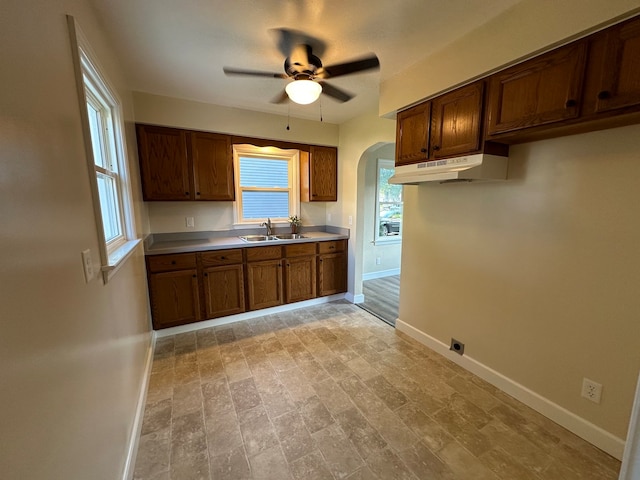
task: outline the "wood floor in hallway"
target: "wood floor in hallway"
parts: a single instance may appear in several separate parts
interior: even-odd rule
[[[358,304],[358,306],[378,317],[390,324],[394,326],[398,317],[399,301],[400,275],[395,275],[374,279],[363,281],[363,293],[366,300],[362,303]]]

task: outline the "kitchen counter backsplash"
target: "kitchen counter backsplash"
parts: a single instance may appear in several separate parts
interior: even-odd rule
[[[224,231],[208,231],[165,233],[149,234],[144,241],[145,254],[149,255],[192,252],[197,251],[284,244],[293,243],[301,243],[328,240],[348,239],[350,231],[346,228],[325,225],[302,227],[299,231],[305,238],[290,240],[276,240],[261,242],[246,242],[240,239],[239,236],[250,235],[264,235],[265,227],[228,230]],[[274,228],[274,235],[290,233],[290,229],[286,227]]]

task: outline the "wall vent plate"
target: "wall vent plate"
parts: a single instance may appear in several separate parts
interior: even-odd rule
[[[463,355],[464,353],[464,344],[461,342],[453,338],[451,338],[450,350],[455,352],[459,354],[459,355]]]

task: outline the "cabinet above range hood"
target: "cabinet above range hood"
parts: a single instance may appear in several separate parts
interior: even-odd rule
[[[488,154],[475,154],[452,158],[430,161],[415,164],[396,166],[394,175],[388,181],[392,184],[406,184],[415,185],[427,182],[447,183],[481,181],[507,180],[508,157]]]

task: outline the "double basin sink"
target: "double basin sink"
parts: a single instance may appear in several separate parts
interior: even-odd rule
[[[289,240],[302,239],[307,238],[300,234],[277,234],[275,235],[251,235],[239,236],[240,239],[246,242],[264,242],[280,240]]]

